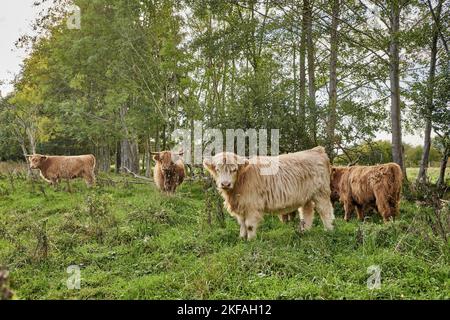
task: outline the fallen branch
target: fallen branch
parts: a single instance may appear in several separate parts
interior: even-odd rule
[[[142,179],[150,182],[154,182],[154,180],[150,178],[138,175],[126,167],[123,167],[123,169],[126,173],[130,174],[135,178]]]
[[[103,184],[111,186],[115,186],[117,184],[121,184],[119,183],[126,184],[148,184],[147,182],[135,181],[124,179],[119,180],[115,180],[108,178],[103,178],[97,177],[97,181],[102,183]]]
[[[135,178],[145,180],[154,183],[154,179],[142,176],[141,176],[133,172],[129,169],[127,167],[123,167],[123,172],[124,170],[126,174],[127,173],[131,175]],[[188,177],[185,177],[184,181],[192,181],[205,180],[210,179],[210,178],[204,175],[196,175],[192,177],[186,176]]]

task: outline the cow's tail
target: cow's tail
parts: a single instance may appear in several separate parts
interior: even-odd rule
[[[395,211],[395,213],[396,217],[399,213],[399,209],[398,207],[399,205],[401,192],[402,188],[403,178],[403,174],[401,168],[398,164],[394,163],[393,163],[391,164],[390,165],[390,169],[392,177],[392,183],[390,187],[390,194],[392,195],[394,203]]]
[[[91,163],[93,170],[95,170],[96,164],[96,159],[94,155],[92,154],[90,154],[91,159]]]
[[[317,146],[311,149],[311,151],[314,151],[320,153],[324,157],[325,163],[325,164],[328,168],[328,179],[330,184],[331,184],[332,172],[332,167],[331,162],[328,156],[324,147],[322,146]]]
[[[94,185],[96,182],[96,159],[94,155],[92,154],[90,154],[90,159],[92,168],[91,171],[92,169],[90,180],[91,181],[87,184],[90,186]]]
[[[401,192],[402,185],[403,179],[403,174],[401,168],[398,164],[394,163],[391,166],[391,172],[394,178],[394,184],[393,182],[394,190],[394,191]]]

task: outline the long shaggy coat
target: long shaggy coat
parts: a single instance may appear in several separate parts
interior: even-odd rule
[[[392,217],[398,216],[399,212],[399,204],[403,178],[400,166],[395,163],[389,163],[373,166],[333,167],[331,187],[332,191],[332,198],[335,199],[339,194],[339,200],[343,203],[345,214],[345,219],[349,220],[352,210],[356,209],[357,215],[359,219],[363,219],[365,211],[370,208],[376,208],[386,222]]]
[[[180,184],[184,181],[185,175],[185,168],[184,163],[181,158],[179,154],[174,153],[170,151],[162,151],[154,154],[154,159],[156,163],[154,169],[154,181],[158,189],[165,192],[169,193],[173,193]]]
[[[333,210],[330,200],[330,163],[323,147],[316,147],[314,149],[272,157],[256,157],[249,160],[245,160],[233,153],[222,153],[217,155],[210,161],[205,161],[205,166],[217,182],[219,190],[225,201],[225,205],[231,215],[235,216],[241,226],[241,236],[249,238],[255,237],[257,224],[263,217],[263,213],[282,214],[289,213],[302,207],[301,213],[303,223],[302,228],[309,229],[312,225],[314,210],[314,204],[319,213],[325,228],[329,230],[333,228],[332,223],[334,219]],[[220,187],[221,175],[230,167],[234,168],[240,162],[244,164],[238,165],[234,175],[234,186],[230,189],[224,189]],[[261,170],[268,167],[276,161],[278,165],[272,174],[262,174]]]

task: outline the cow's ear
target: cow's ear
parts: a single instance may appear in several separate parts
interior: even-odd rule
[[[215,166],[213,162],[212,163],[211,159],[204,159],[203,164],[204,168],[214,176],[216,173]]]
[[[241,174],[247,169],[250,162],[249,160],[245,158],[246,159],[241,159],[243,160],[238,163],[238,173]]]
[[[160,154],[159,153],[155,153],[154,155],[153,153],[153,158],[155,161],[159,161],[160,159]]]
[[[246,168],[249,164],[249,160],[245,158],[244,158],[240,161],[239,161],[238,165],[240,169],[242,168]]]
[[[41,160],[46,160],[48,157],[49,156],[43,155],[41,156]]]

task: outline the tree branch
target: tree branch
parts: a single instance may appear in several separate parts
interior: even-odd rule
[[[138,175],[126,167],[121,168],[127,173],[132,175],[135,178],[142,179],[150,182],[154,182],[154,180],[150,178]]]

